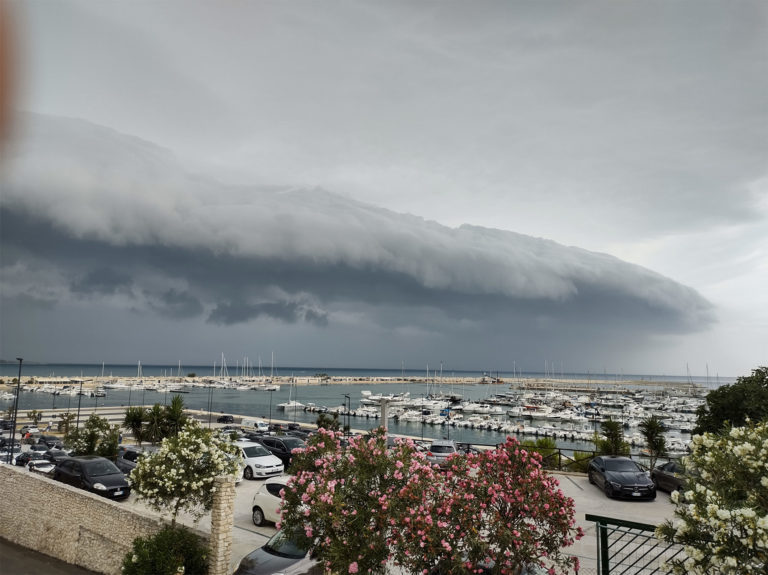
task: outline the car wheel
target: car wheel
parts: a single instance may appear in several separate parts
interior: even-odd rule
[[[654,486],[654,490],[658,490],[659,488],[659,486],[658,481],[656,477],[653,477],[651,478]]]
[[[655,490],[651,493],[650,500],[652,500],[652,501],[656,499],[656,490],[654,489]]]
[[[253,472],[250,466],[246,466],[243,475],[246,480],[249,480],[253,479]]]
[[[612,498],[613,496],[613,490],[610,484],[611,483],[606,482],[605,485],[604,490],[605,494],[608,498]]]
[[[594,485],[595,483],[595,482],[592,471],[590,470],[588,473],[588,479],[589,483]]]
[[[252,515],[252,519],[253,523],[257,526],[261,526],[264,522],[264,516],[263,512],[259,506],[253,508]]]

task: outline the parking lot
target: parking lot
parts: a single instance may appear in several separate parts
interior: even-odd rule
[[[655,501],[620,500],[608,499],[600,488],[589,484],[586,475],[555,473],[563,492],[574,499],[577,523],[585,530],[585,537],[569,551],[580,557],[582,565],[581,574],[596,573],[597,548],[594,523],[586,522],[585,515],[589,514],[656,525],[672,517],[674,507],[667,493],[659,491]],[[253,496],[264,480],[243,480],[236,488],[236,498],[234,512],[231,565],[233,570],[245,555],[264,544],[277,530],[270,524],[257,527],[252,523],[251,514]],[[153,515],[158,514],[139,501],[132,493],[129,499],[119,504]],[[204,516],[196,527],[205,532],[210,530],[210,516]],[[190,526],[194,526],[191,516],[181,515],[179,521]]]
[[[671,517],[674,508],[667,493],[659,492],[655,501],[617,500],[607,498],[601,489],[589,484],[586,475],[572,474],[555,474],[564,493],[574,499],[577,523],[585,530],[585,537],[571,548],[570,552],[580,557],[583,574],[596,573],[596,561],[597,553],[594,523],[585,521],[585,514],[597,515],[656,525]],[[232,554],[232,565],[233,569],[246,554],[260,546],[276,531],[273,525],[254,526],[251,519],[251,504],[253,496],[263,482],[262,480],[244,480],[237,486],[234,519]],[[137,500],[133,494],[124,505],[145,509]],[[198,526],[204,530],[209,529],[209,517],[203,517]],[[183,518],[184,523],[189,522],[189,518]]]

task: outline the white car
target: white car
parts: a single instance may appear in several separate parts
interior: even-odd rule
[[[282,461],[259,443],[247,441],[239,441],[234,443],[241,449],[245,466],[243,473],[243,477],[249,480],[255,478],[266,478],[283,474],[284,467]]]
[[[252,518],[254,525],[259,526],[263,525],[265,521],[276,523],[280,518],[279,508],[281,501],[280,491],[285,487],[289,478],[286,476],[282,476],[269,479],[262,484],[254,496],[252,504]]]

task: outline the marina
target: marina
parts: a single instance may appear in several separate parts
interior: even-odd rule
[[[622,422],[626,440],[639,451],[643,443],[638,427],[643,418],[653,415],[661,418],[667,428],[667,439],[671,454],[685,454],[695,420],[695,412],[709,388],[688,378],[664,382],[647,377],[632,379],[577,377],[555,378],[537,374],[522,374],[513,378],[463,373],[444,377],[415,374],[328,372],[301,373],[297,375],[230,375],[222,370],[206,376],[186,377],[178,366],[175,374],[166,369],[161,376],[127,375],[35,375],[22,376],[20,414],[36,408],[78,410],[85,414],[98,407],[166,404],[174,394],[182,394],[186,408],[208,412],[214,420],[220,413],[313,425],[321,413],[338,417],[341,424],[364,431],[382,425],[382,404],[386,404],[387,426],[391,433],[431,439],[446,438],[473,444],[496,444],[509,434],[525,440],[551,436],[562,449],[591,450],[592,436],[606,418]],[[15,389],[5,376],[0,398],[0,409],[13,403]]]

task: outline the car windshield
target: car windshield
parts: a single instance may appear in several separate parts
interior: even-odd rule
[[[288,450],[292,450],[298,448],[303,448],[307,445],[303,441],[297,438],[283,437],[282,440]]]
[[[451,445],[432,445],[430,449],[432,453],[446,454],[447,453],[453,453],[457,450]]]
[[[307,551],[303,549],[283,531],[278,531],[264,546],[264,550],[272,554],[287,558],[300,559],[306,556]]]
[[[251,458],[267,456],[272,455],[267,449],[260,445],[255,445],[253,446],[244,447],[243,450],[247,458]]]
[[[95,460],[84,464],[89,476],[94,477],[110,475],[118,473],[122,473],[114,464],[107,460]]]
[[[605,469],[608,471],[631,472],[642,471],[639,467],[633,460],[619,459],[613,460],[608,458],[605,462]]]

